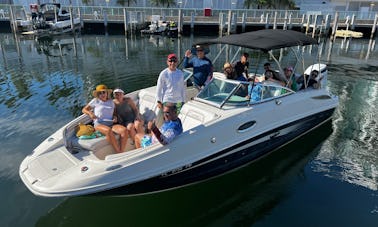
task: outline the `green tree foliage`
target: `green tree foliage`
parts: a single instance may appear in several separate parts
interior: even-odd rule
[[[175,6],[176,4],[176,0],[150,0],[151,4],[157,6],[163,6],[161,7],[167,6],[165,7]]]
[[[137,3],[137,0],[117,0],[117,4],[124,6],[125,6],[127,2],[127,7],[131,6],[130,5],[130,4],[135,3]]]
[[[244,7],[250,9],[248,8],[267,9],[294,9],[295,5],[295,2],[292,0],[245,0],[244,3]]]

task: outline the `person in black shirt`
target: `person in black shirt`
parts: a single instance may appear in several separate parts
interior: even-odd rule
[[[237,80],[246,81],[247,81],[248,76],[249,62],[248,63],[249,54],[247,53],[243,53],[240,60],[234,63],[233,66],[233,67],[235,71],[237,76]]]

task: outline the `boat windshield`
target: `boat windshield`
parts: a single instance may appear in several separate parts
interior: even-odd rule
[[[261,83],[254,84],[247,82],[243,82],[234,80],[230,80],[217,77],[213,77],[213,79],[206,87],[201,90],[195,99],[196,100],[207,103],[214,106],[221,108],[225,105],[228,106],[244,106],[250,104],[256,104],[274,99],[280,97],[292,94],[295,92],[286,87],[281,86],[275,83],[272,83],[268,81]]]

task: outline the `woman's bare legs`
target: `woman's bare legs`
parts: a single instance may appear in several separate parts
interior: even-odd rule
[[[135,127],[133,123],[129,123],[127,126],[127,129],[131,139],[132,139],[133,143],[135,140],[135,136],[137,132],[136,133]]]
[[[125,150],[128,138],[128,130],[123,126],[118,124],[114,124],[112,128],[112,131],[120,135],[120,152],[116,152],[118,153],[126,151]]]
[[[120,148],[111,128],[105,125],[100,124],[95,127],[95,128],[98,132],[99,131],[106,136],[106,140],[111,144],[116,152],[117,153],[123,152],[122,151]]]

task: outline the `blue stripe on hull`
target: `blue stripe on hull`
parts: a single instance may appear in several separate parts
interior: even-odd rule
[[[99,194],[141,194],[154,192],[182,186],[207,179],[215,176],[220,175],[243,166],[271,152],[320,125],[328,120],[333,115],[334,108],[280,127],[232,146],[194,163],[190,167],[181,169],[143,181],[130,185],[102,192]],[[252,142],[265,137],[270,139],[252,146]],[[282,135],[276,133],[284,130],[290,129],[290,131]]]

